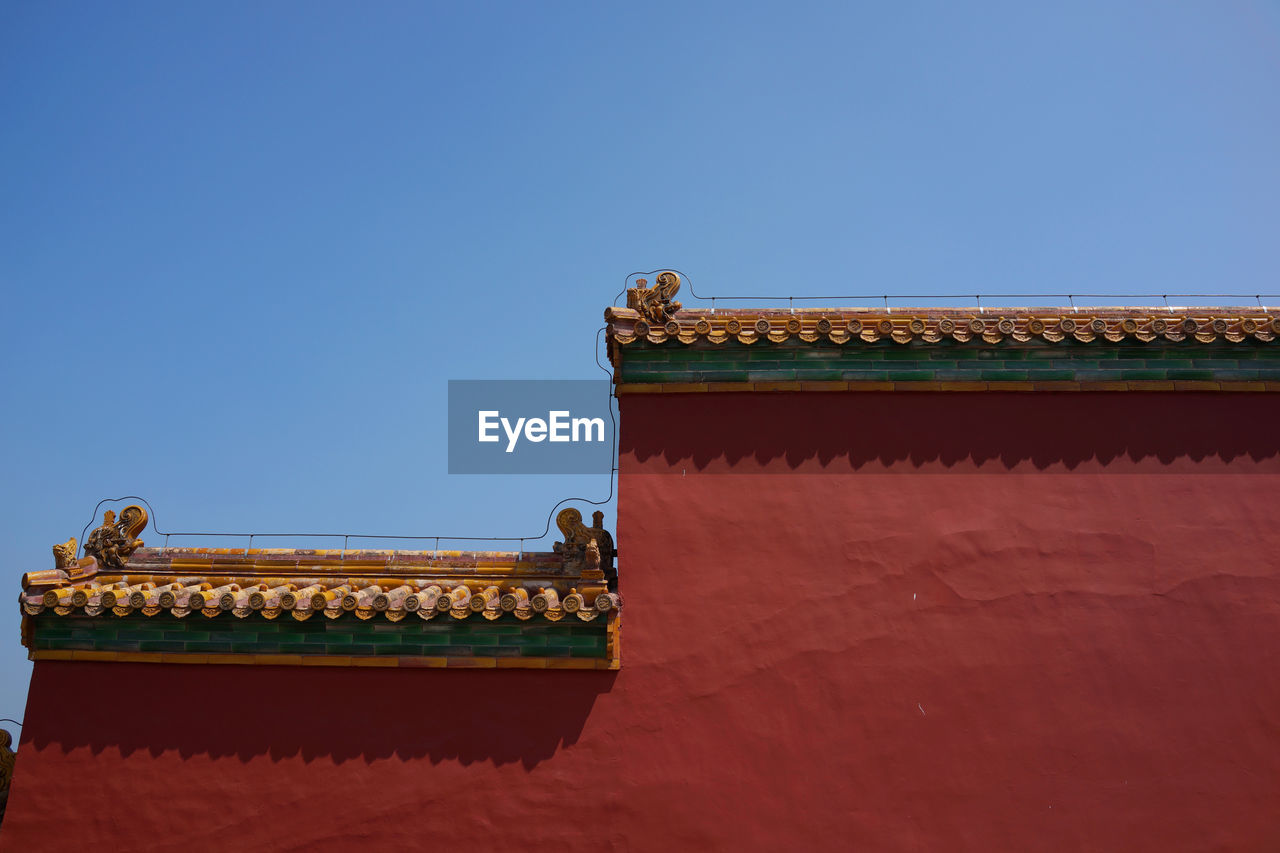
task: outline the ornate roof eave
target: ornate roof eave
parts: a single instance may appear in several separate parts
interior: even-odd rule
[[[621,598],[603,583],[556,581],[509,583],[490,580],[450,581],[431,577],[417,578],[347,577],[271,578],[260,576],[176,576],[133,575],[104,577],[88,583],[58,586],[22,593],[20,602],[24,615],[82,616],[170,615],[181,619],[197,612],[210,619],[228,613],[240,618],[259,617],[270,619],[286,616],[301,622],[322,614],[327,618],[383,618],[395,623],[413,614],[424,620],[439,618],[467,619],[473,617],[491,620],[510,614],[521,620],[540,618],[555,622],[570,615],[587,622],[621,609]]]
[[[1150,342],[1158,339],[1176,343],[1248,342],[1273,343],[1280,335],[1280,311],[1237,307],[1174,308],[1170,309],[1098,307],[1046,308],[1031,307],[985,310],[937,308],[846,308],[678,310],[658,324],[637,309],[612,307],[605,310],[611,353],[616,358],[617,348],[637,343],[664,344],[669,342],[722,344],[732,340],[742,344],[780,344],[791,340],[814,344],[858,345],[890,341],[897,343],[1017,344],[1033,341],[1095,343]]]
[[[382,617],[394,622],[413,614],[426,621],[441,615],[463,620],[474,615],[493,620],[509,613],[519,620],[540,617],[554,622],[570,614],[585,622],[619,609],[612,538],[597,512],[589,528],[576,508],[562,510],[555,520],[565,539],[550,552],[504,552],[186,548],[147,548],[136,537],[147,521],[144,511],[132,506],[122,511],[119,522],[110,511],[86,543],[86,556],[77,560],[75,538],[53,547],[56,568],[23,574],[20,604],[24,615],[157,615],[163,612],[182,618],[196,611],[211,618],[227,612],[243,618],[256,614],[272,620],[284,612],[301,621],[322,613],[329,619]]]

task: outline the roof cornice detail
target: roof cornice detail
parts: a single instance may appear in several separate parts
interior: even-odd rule
[[[985,344],[1076,341],[1081,343],[1167,340],[1171,342],[1274,342],[1280,335],[1280,312],[1240,307],[1208,307],[1167,309],[1116,307],[1003,308],[989,311],[941,308],[862,309],[858,308],[680,310],[659,324],[634,308],[609,307],[605,312],[610,342],[624,346],[640,342],[663,344],[668,342],[721,344],[733,340],[743,344],[779,344],[793,339],[804,343],[871,344],[880,342]]]

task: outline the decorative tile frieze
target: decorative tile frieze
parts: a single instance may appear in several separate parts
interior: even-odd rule
[[[165,614],[154,618],[75,615],[61,618],[45,615],[32,620],[29,642],[33,659],[153,660],[159,662],[234,662],[223,658],[251,655],[260,663],[280,663],[279,656],[330,660],[371,658],[396,659],[399,667],[401,658],[445,658],[453,666],[475,665],[474,660],[506,660],[502,667],[546,668],[549,661],[586,660],[600,663],[599,669],[618,662],[610,653],[610,634],[616,630],[616,615],[589,622],[522,622],[516,619],[388,623],[380,621],[362,621],[237,619],[228,614],[210,621],[193,622]],[[184,661],[175,656],[200,656]]]

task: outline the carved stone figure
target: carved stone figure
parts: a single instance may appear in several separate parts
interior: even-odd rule
[[[129,556],[145,543],[136,537],[146,525],[148,519],[146,511],[141,506],[131,505],[123,509],[118,522],[113,511],[108,510],[104,513],[103,524],[91,533],[85,545],[85,554],[94,557],[103,568],[121,570]]]

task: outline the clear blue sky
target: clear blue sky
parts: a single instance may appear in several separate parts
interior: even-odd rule
[[[0,608],[0,716],[22,718],[29,667],[18,641],[18,573],[52,566],[50,546],[80,532],[100,497],[145,495],[163,527],[521,535],[542,531],[548,509],[563,496],[605,497],[605,477],[448,477],[443,433],[447,378],[594,378],[593,335],[627,272],[669,265],[691,273],[700,293],[1191,291],[1275,292],[1280,248],[1280,3],[1107,1],[1056,4],[1000,3],[122,3],[10,2],[0,6],[0,283],[3,287],[3,588],[10,604]]]

